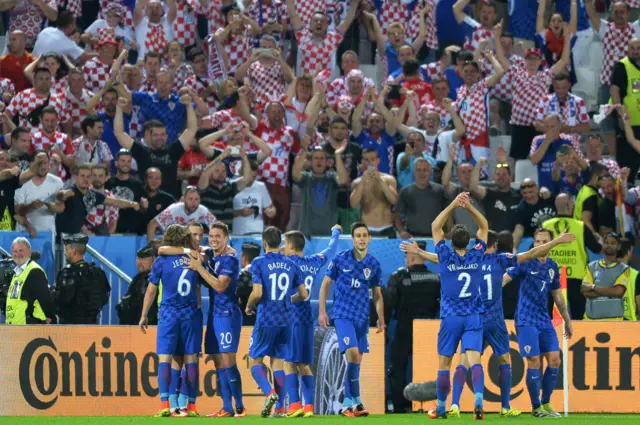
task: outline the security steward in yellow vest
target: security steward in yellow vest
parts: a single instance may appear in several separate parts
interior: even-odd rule
[[[629,117],[629,121],[636,139],[640,139],[640,39],[634,37],[629,41],[628,55],[617,63],[613,68],[610,88],[611,98],[610,103],[624,105]],[[620,167],[629,167],[631,171],[631,176],[636,176],[640,162],[640,154],[627,142],[621,120],[621,115],[617,110],[615,113],[618,117],[618,125],[615,126],[616,130],[616,159]]]
[[[617,261],[617,256],[620,245],[620,237],[614,233],[608,233],[604,239],[603,248],[604,258],[590,263],[587,268],[581,290],[587,300],[584,320],[623,320],[624,312],[624,296],[630,279],[630,270],[628,266]]]
[[[56,323],[55,306],[48,284],[46,273],[36,262],[31,259],[32,251],[29,241],[25,238],[18,238],[11,244],[12,258],[15,263],[14,274],[9,287],[6,303],[6,324],[20,325],[35,324]]]
[[[598,191],[598,183],[602,174],[607,171],[606,167],[596,161],[592,161],[589,166],[589,181],[581,187],[576,197],[573,214],[573,219],[580,220],[596,235],[598,235],[599,224],[598,219],[598,213],[600,198]]]
[[[550,258],[557,263],[559,267],[565,266],[567,270],[567,297],[571,318],[578,321],[584,317],[586,300],[581,293],[581,287],[589,259],[587,249],[595,253],[599,253],[602,247],[590,229],[580,220],[573,218],[572,214],[573,204],[571,196],[565,193],[561,193],[556,196],[555,203],[557,216],[544,222],[541,227],[553,231],[554,238],[559,236],[563,232],[570,232],[576,236],[575,241],[558,246],[552,249],[549,254]]]
[[[629,281],[623,298],[624,304],[624,320],[637,321],[640,316],[640,273],[634,267],[629,267]],[[633,243],[628,239],[622,239],[619,252],[618,253],[618,261],[626,265],[628,265],[633,252]]]

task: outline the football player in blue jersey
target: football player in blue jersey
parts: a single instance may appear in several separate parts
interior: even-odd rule
[[[292,326],[288,353],[284,365],[286,374],[285,379],[289,401],[289,409],[286,417],[314,417],[314,405],[315,383],[313,373],[311,369],[314,358],[314,330],[311,304],[309,300],[298,300],[292,306]],[[329,262],[335,254],[342,229],[338,224],[332,228],[332,236],[327,248],[320,253],[308,256],[303,255],[305,244],[304,234],[298,231],[291,231],[284,234],[284,254],[300,268],[299,278],[303,280],[307,292],[311,294],[312,285],[321,268]],[[298,373],[302,382],[302,392],[304,400],[304,409],[300,399]]]
[[[547,256],[550,250],[559,244],[571,242],[575,239],[574,235],[567,233],[561,235],[546,244],[537,246],[526,252],[518,254],[496,252],[498,239],[498,233],[489,230],[487,240],[487,250],[481,267],[483,274],[480,290],[485,311],[483,317],[483,335],[484,347],[490,345],[499,365],[499,378],[498,383],[500,388],[502,405],[500,415],[504,417],[510,417],[519,416],[522,412],[510,406],[511,382],[511,371],[509,351],[509,336],[504,319],[502,296],[502,280],[507,269],[515,267],[519,264],[541,257]],[[453,377],[452,404],[448,416],[460,417],[459,402],[466,380],[469,363],[466,353],[462,352],[460,358],[460,363],[457,367]],[[437,256],[419,249],[415,243],[404,242],[401,246],[402,251],[415,253],[429,261],[437,263]]]
[[[561,362],[558,338],[548,310],[549,297],[551,296],[564,321],[564,332],[569,339],[572,335],[573,331],[571,322],[560,286],[558,266],[554,261],[545,256],[510,269],[504,276],[503,284],[506,284],[516,277],[521,278],[515,320],[517,339],[521,355],[527,359],[527,373],[526,382],[532,405],[532,417],[561,417],[550,404],[550,399],[557,381],[558,369]],[[546,244],[554,238],[550,229],[538,229],[534,234],[534,247]],[[541,356],[544,356],[548,365],[542,378],[542,400],[540,396]]]
[[[319,324],[326,328],[330,322],[326,310],[326,304],[331,283],[336,281],[332,315],[335,327],[340,351],[345,354],[348,362],[344,384],[344,400],[341,414],[348,417],[367,416],[368,414],[360,398],[360,366],[363,354],[369,352],[369,342],[370,290],[372,290],[373,299],[378,317],[377,333],[383,332],[385,326],[383,300],[380,286],[381,268],[379,261],[367,252],[372,238],[368,228],[363,222],[354,222],[351,227],[351,232],[354,248],[337,254],[329,265],[322,283],[319,300]]]
[[[150,305],[155,302],[160,280],[163,284],[163,294],[160,306],[157,333],[156,349],[159,359],[158,377],[161,401],[161,408],[156,416],[163,417],[172,415],[169,402],[170,390],[172,383],[172,360],[177,366],[177,377],[181,368],[185,363],[188,398],[187,411],[188,416],[198,416],[195,402],[198,391],[198,355],[201,351],[202,339],[202,315],[199,308],[197,290],[202,281],[198,274],[188,268],[188,259],[181,255],[157,257],[150,274],[139,325],[143,333],[146,333]],[[163,245],[188,249],[192,246],[192,238],[185,226],[173,224],[166,229],[163,239]]]
[[[488,231],[487,219],[469,202],[469,194],[463,191],[437,217],[432,224],[432,235],[438,257],[441,280],[441,305],[440,312],[441,322],[438,340],[439,368],[436,383],[438,405],[436,409],[429,412],[429,418],[447,418],[445,403],[451,386],[450,373],[452,358],[461,342],[461,350],[466,353],[471,366],[472,383],[475,396],[474,411],[474,419],[484,419],[483,403],[484,373],[480,360],[483,343],[482,336],[483,325],[481,316],[483,309],[479,283],[483,281],[482,267]],[[445,243],[443,227],[456,208],[465,208],[473,217],[479,228],[476,237],[476,243],[471,249],[467,250],[471,236],[464,225],[454,225],[451,234],[451,247]]]
[[[210,285],[209,296],[212,303],[209,312],[205,337],[205,354],[212,354],[217,373],[217,383],[223,402],[223,407],[218,412],[206,416],[217,417],[246,417],[246,410],[243,403],[241,377],[236,362],[236,358],[242,325],[242,313],[238,305],[236,293],[239,270],[239,262],[235,255],[228,251],[229,232],[227,225],[217,220],[211,226],[209,234],[209,244],[211,248],[205,251],[205,260],[207,268],[199,258],[190,258],[190,268],[197,271],[206,282]],[[236,407],[234,412],[232,401],[232,395],[236,402]]]
[[[260,416],[265,417],[269,416],[274,405],[279,400],[283,401],[286,393],[285,376],[283,368],[289,345],[291,314],[291,297],[297,293],[300,300],[305,300],[308,296],[304,283],[298,276],[299,270],[296,264],[280,253],[280,248],[282,235],[279,229],[269,226],[262,233],[262,243],[265,255],[254,259],[251,265],[251,272],[253,280],[253,288],[245,312],[252,315],[257,310],[257,316],[249,347],[249,356],[252,363],[251,372],[254,379],[267,398]],[[263,360],[265,356],[270,356],[275,388],[272,388],[267,376],[267,370]]]

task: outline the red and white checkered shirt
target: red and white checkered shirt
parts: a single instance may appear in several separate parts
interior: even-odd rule
[[[199,1],[195,0],[176,0],[176,16],[173,25],[173,31],[175,40],[183,46],[191,46],[196,44],[197,40],[196,31],[197,31],[196,10],[200,10]]]
[[[272,150],[272,154],[261,164],[259,169],[261,181],[286,187],[289,185],[289,156],[291,152],[296,153],[299,149],[298,135],[291,127],[283,126],[279,129],[273,129],[263,122],[260,122],[254,133],[258,137],[262,139]]]
[[[103,141],[99,140],[92,146],[88,140],[83,136],[81,136],[72,141],[73,155],[78,163],[97,164],[103,163],[108,164],[113,160],[113,156],[108,145]]]
[[[56,80],[52,75],[52,82],[51,93],[62,93],[66,90],[67,86],[67,80],[68,80],[67,76],[62,77],[60,80]]]
[[[143,133],[143,126],[141,116],[140,106],[134,105],[133,104],[132,109],[130,124],[129,129],[129,134],[133,139],[137,139],[142,137]]]
[[[163,55],[168,43],[173,40],[173,35],[171,27],[167,20],[167,16],[165,14],[161,19],[159,23],[151,23],[147,17],[144,17],[136,29],[136,36],[139,49],[139,56],[143,58],[150,51]]]
[[[408,37],[413,40],[419,35],[420,14],[419,12],[424,8],[427,3],[430,5],[430,9],[425,19],[426,23],[426,35],[425,44],[431,49],[437,49],[438,45],[435,10],[436,10],[436,0],[420,0],[414,9],[413,9],[409,23],[405,29]]]
[[[344,75],[332,80],[327,86],[327,94],[326,98],[327,104],[331,106],[335,106],[340,96],[347,95],[347,89]],[[364,79],[364,87],[365,93],[368,87],[375,87],[375,83],[370,78],[366,77]]]
[[[40,96],[36,94],[35,89],[29,88],[18,93],[14,96],[6,110],[13,116],[20,116],[19,125],[27,128],[32,132],[37,131],[38,127],[34,127],[26,120],[26,116],[32,111],[43,104],[47,100],[47,96]],[[62,110],[62,103],[60,97],[51,93],[48,105],[54,107],[58,112],[60,114]]]
[[[132,10],[123,4],[125,0],[100,0],[100,13],[98,17],[101,19],[106,19],[104,12],[110,3],[117,2],[123,5],[122,9],[125,11],[125,16],[123,22],[124,26],[131,28],[135,27],[134,26],[133,21]]]
[[[429,103],[421,106],[418,114],[418,125],[421,129],[424,122],[424,117],[426,110],[431,109],[438,113],[441,119],[440,128],[443,129],[447,127],[451,121],[451,116],[442,105],[438,105],[435,103]]]
[[[185,86],[186,81],[190,76],[194,74],[193,68],[188,63],[182,62],[179,66],[175,73],[173,82],[172,91],[173,93],[177,94],[181,88]]]
[[[334,12],[340,8],[340,0],[300,0],[295,2],[296,11],[304,27],[308,27],[312,16],[316,11],[320,11],[326,13],[333,10]]]
[[[105,86],[111,72],[112,64],[105,64],[97,57],[95,57],[88,61],[87,61],[83,67],[83,71],[85,76],[86,88],[95,93],[97,93]]]
[[[482,79],[470,87],[464,85],[459,88],[457,92],[457,99],[453,107],[457,111],[465,125],[467,138],[474,139],[487,132],[489,125],[489,94],[490,90],[487,86],[487,79]]]
[[[72,156],[74,152],[71,141],[67,135],[57,131],[50,135],[45,134],[43,131],[37,131],[31,135],[32,141],[29,151],[30,154],[38,150],[44,150],[48,152],[51,149],[57,144],[66,156]]]
[[[377,12],[378,20],[383,34],[386,38],[388,26],[392,23],[398,22],[405,26],[410,20],[410,16],[411,14],[406,4],[401,0],[383,0],[381,6]]]
[[[142,80],[139,87],[137,91],[152,94],[156,92],[155,82],[155,78],[148,77],[145,75]]]
[[[250,65],[247,71],[247,76],[250,80],[251,86],[256,96],[256,102],[260,104],[271,100],[280,99],[285,95],[285,83],[284,72],[280,63],[275,61],[272,66],[268,68],[263,65],[259,60]]]
[[[498,83],[492,89],[492,95],[504,102],[511,103],[513,99],[513,87],[512,76],[510,72],[506,72],[502,77]],[[525,64],[524,59],[520,56],[516,55],[512,55],[508,58],[511,70],[515,67],[524,68]],[[488,61],[481,61],[483,72],[487,75],[493,74],[493,68]]]
[[[313,41],[312,36],[307,27],[296,32],[296,36],[298,43],[298,47],[301,58],[300,64],[302,72],[314,75],[317,70],[322,69],[330,69],[332,62],[332,57],[343,38],[343,35],[335,31],[329,31],[320,44]]]
[[[603,157],[597,161],[608,169],[608,173],[614,178],[616,179],[619,177],[620,173],[620,167],[618,163],[613,159],[605,157]]]
[[[93,93],[86,89],[84,89],[80,99],[76,98],[68,89],[62,95],[62,109],[60,113],[59,121],[62,123],[70,121],[72,122],[74,128],[80,129],[82,120],[86,115],[86,105],[94,95]]]
[[[189,88],[195,91],[199,95],[208,87],[215,85],[214,80],[210,78],[206,78],[202,79],[198,77],[194,74],[193,74],[187,78],[184,85]],[[206,99],[207,104],[209,108],[209,113],[214,114],[219,106],[219,102],[217,98],[214,93],[209,93]]]
[[[87,211],[86,221],[94,227],[99,227],[104,221],[108,226],[114,221],[118,220],[119,216],[119,208],[113,206],[109,206],[103,204],[94,206]],[[108,197],[115,197],[112,192],[104,189],[104,195]]]
[[[247,25],[241,33],[230,33],[229,37],[225,40],[221,40],[221,43],[228,57],[228,66],[227,73],[234,73],[237,68],[248,60],[251,54],[252,44],[250,35],[251,33],[251,27]],[[223,28],[219,28],[216,34],[223,32]]]
[[[9,13],[10,25],[8,33],[18,30],[22,31],[26,36],[26,43],[27,47],[33,47],[37,37],[41,30],[43,23],[46,19],[39,7],[29,0],[20,0],[17,5],[13,7]],[[52,9],[57,10],[58,5],[56,0],[43,0],[44,4],[51,7]]]
[[[589,121],[586,105],[583,99],[570,93],[561,105],[555,94],[550,94],[544,97],[540,102],[537,109],[536,120],[543,120],[546,116],[554,114],[559,115],[564,125],[573,126]]]
[[[271,0],[269,1],[255,0],[246,10],[247,15],[257,23],[261,27],[271,23],[281,23],[283,19],[288,19],[288,13],[286,3],[281,0]],[[272,33],[276,38],[280,37],[281,45],[283,40],[282,34],[278,33]]]
[[[204,121],[210,120],[212,128],[221,129],[229,127],[233,124],[241,122],[242,118],[238,115],[231,109],[219,111],[211,115],[203,118]],[[251,144],[245,142],[245,150],[250,151],[256,150],[251,148]],[[226,135],[221,138],[221,142],[226,143],[229,141],[229,137]]]
[[[207,18],[209,26],[208,34],[215,34],[218,29],[224,27],[225,22],[225,18],[222,14],[222,5],[220,0],[209,0],[207,4],[203,7],[199,1],[198,4],[198,8],[196,11],[196,13],[203,15]]]
[[[201,205],[191,214],[186,214],[184,202],[173,203],[153,219],[158,223],[160,230],[165,230],[170,224],[177,224],[186,225],[190,223],[199,223],[210,228],[211,226],[216,220],[215,216],[205,207]]]
[[[72,13],[75,18],[79,18],[82,14],[82,0],[67,0],[66,8],[68,11]]]
[[[474,30],[470,39],[467,38],[464,44],[465,49],[475,50],[480,42],[480,41],[484,39],[491,40],[490,46],[493,50],[494,42],[494,32],[490,29],[485,29],[481,26],[479,22],[468,16],[467,16],[463,22],[475,29]]]
[[[510,124],[522,126],[531,126],[535,122],[537,110],[541,99],[545,97],[548,93],[552,78],[552,73],[551,68],[547,68],[538,72],[531,77],[523,67],[518,66],[512,67],[508,70],[511,80],[513,100]]]
[[[624,28],[620,29],[616,27],[614,23],[609,23],[601,19],[601,25],[599,33],[603,44],[603,62],[602,71],[600,79],[600,83],[604,85],[609,85],[611,81],[613,66],[627,55],[629,42],[632,38],[640,36],[640,24],[637,20],[632,23],[627,23]]]
[[[10,93],[13,97],[15,94],[15,86],[11,80],[7,78],[4,78],[0,77],[0,95],[4,94],[5,93]],[[1,98],[0,101],[1,101],[5,102]]]

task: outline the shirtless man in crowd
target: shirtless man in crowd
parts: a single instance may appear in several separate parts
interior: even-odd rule
[[[352,208],[361,207],[362,221],[367,225],[372,236],[395,238],[396,234],[393,225],[393,217],[392,207],[398,201],[397,181],[393,176],[378,171],[380,159],[376,150],[372,148],[368,148],[363,151],[362,163],[365,168],[364,174],[353,182],[350,203]]]

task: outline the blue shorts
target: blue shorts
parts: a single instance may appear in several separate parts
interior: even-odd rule
[[[462,342],[461,347],[461,353],[469,350],[482,352],[483,344],[483,328],[481,316],[478,314],[466,316],[450,316],[442,319],[438,336],[438,354],[448,357],[452,357],[456,353],[459,343]]]
[[[368,322],[357,323],[344,319],[335,319],[334,322],[340,352],[343,353],[348,349],[353,347],[358,348],[359,353],[369,353],[369,337],[368,339],[369,326]]]
[[[517,339],[519,346],[521,356],[527,358],[550,352],[556,352],[560,351],[558,338],[555,330],[552,325],[547,326],[516,326]]]
[[[203,322],[202,311],[197,308],[185,308],[179,309],[168,306],[162,306],[160,310],[157,331],[157,347],[156,352],[160,355],[166,354],[180,356],[197,354],[201,353],[202,345],[202,330]]]
[[[283,359],[287,357],[289,345],[290,329],[287,327],[254,327],[251,338],[249,348],[249,357],[253,359],[260,358],[267,356],[272,358]]]
[[[313,325],[303,325],[300,324],[292,326],[290,336],[288,352],[285,358],[286,362],[312,365],[314,358],[314,329]]]
[[[483,352],[487,345],[491,346],[493,352],[493,356],[501,356],[509,353],[510,347],[509,334],[504,321],[500,321],[498,322],[485,322],[483,325]]]
[[[205,354],[237,353],[238,349],[242,325],[242,315],[239,310],[230,316],[209,316],[207,327],[205,334]]]

